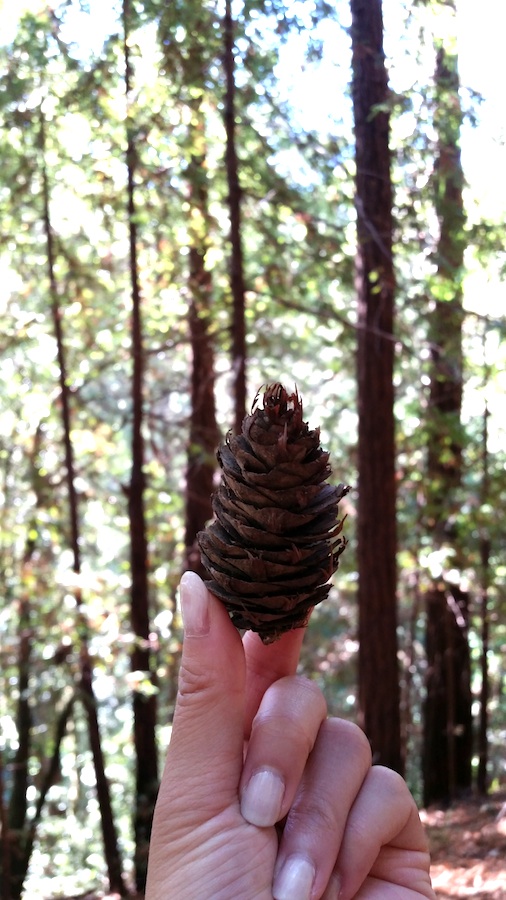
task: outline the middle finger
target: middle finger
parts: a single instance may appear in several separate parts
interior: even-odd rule
[[[326,714],[326,704],[322,694],[314,682],[300,676],[286,676],[273,683],[265,693],[253,722],[250,739],[247,747],[240,787],[242,815],[251,823],[260,826],[273,825],[285,816],[291,805],[308,759]]]

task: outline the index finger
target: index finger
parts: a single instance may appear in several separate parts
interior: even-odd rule
[[[257,633],[247,631],[243,639],[246,662],[246,696],[244,738],[249,738],[252,722],[265,692],[269,686],[282,677],[296,673],[302,643],[306,628],[298,628],[284,633],[279,639],[272,643],[265,645]]]

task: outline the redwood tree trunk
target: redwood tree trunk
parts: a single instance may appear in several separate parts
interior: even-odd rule
[[[11,838],[6,800],[6,768],[3,754],[3,750],[0,746],[0,896],[1,900],[11,900],[12,895],[11,890]]]
[[[31,618],[31,608],[28,598],[22,598],[19,605],[18,650],[18,687],[19,697],[17,705],[16,725],[18,736],[18,746],[12,762],[12,773],[11,793],[9,798],[8,815],[5,822],[6,832],[4,836],[7,864],[6,871],[2,871],[3,896],[15,900],[21,896],[24,881],[29,865],[31,848],[28,841],[29,825],[27,818],[27,790],[29,783],[29,766],[31,746],[32,718],[29,684],[30,680],[33,633]]]
[[[478,754],[477,789],[483,795],[487,793],[489,784],[488,771],[488,735],[490,686],[489,673],[490,625],[489,592],[491,577],[491,555],[492,545],[487,525],[482,525],[479,543],[481,568],[480,577],[481,654],[480,659],[481,684],[480,691],[480,708],[477,746]],[[482,445],[482,472],[481,503],[483,508],[491,502],[489,492],[490,486],[488,432],[489,409],[486,401],[483,418]],[[485,365],[485,377],[487,385],[490,376],[489,367]]]
[[[432,304],[429,321],[431,356],[426,492],[426,522],[432,536],[434,550],[445,547],[452,554],[449,568],[459,568],[458,535],[452,523],[453,513],[458,507],[461,478],[463,438],[461,415],[463,376],[462,343],[462,278],[465,244],[465,218],[462,192],[464,183],[459,147],[462,115],[459,94],[458,66],[456,53],[441,42],[437,47],[434,124],[438,135],[438,150],[433,178],[434,202],[440,229],[436,252],[437,274],[432,280]],[[425,803],[447,802],[471,786],[472,738],[470,667],[469,662],[467,593],[446,582],[444,571],[427,594],[427,687],[424,710],[423,769]],[[458,608],[447,601],[458,592]]]
[[[357,528],[359,584],[359,698],[361,723],[371,742],[374,760],[401,772],[400,697],[397,656],[396,561],[396,502],[393,374],[394,354],[393,332],[395,287],[392,254],[392,193],[390,172],[389,119],[385,107],[387,96],[387,78],[383,49],[382,0],[351,0],[352,24],[352,87],[356,149],[356,168],[358,335],[357,367],[359,428],[358,479],[359,494]]]
[[[196,539],[198,533],[213,516],[211,501],[214,477],[217,467],[216,450],[220,439],[216,418],[212,286],[212,274],[205,264],[209,243],[208,183],[207,178],[205,121],[200,95],[192,101],[192,122],[190,126],[191,153],[187,171],[189,200],[191,210],[188,229],[190,238],[188,283],[190,297],[188,318],[192,355],[190,424],[187,457],[185,518],[185,556],[184,567],[205,576]],[[194,79],[196,73],[200,73],[203,87],[205,82],[200,48],[197,44],[191,49],[189,67]]]
[[[214,350],[212,338],[209,331],[210,315],[208,299],[211,289],[211,274],[205,269],[205,256],[195,246],[190,249],[190,272],[189,281],[192,291],[188,316],[192,353],[190,425],[186,475],[185,532],[185,554],[184,569],[190,569],[204,577],[205,571],[200,560],[200,553],[196,540],[198,533],[213,516],[211,501],[214,475],[216,469],[216,450],[218,442],[218,431],[216,420],[214,385]]]
[[[490,621],[489,598],[490,566],[491,542],[487,535],[483,535],[480,539],[481,577],[480,593],[481,639],[482,643],[480,661],[481,682],[480,693],[480,710],[478,728],[478,755],[477,788],[480,794],[485,795],[488,791],[489,784],[488,767],[488,732],[489,716],[490,682],[488,658],[490,643]]]
[[[427,687],[427,699],[424,712],[424,741],[423,764],[424,806],[434,802],[446,803],[471,786],[472,722],[471,718],[470,655],[468,639],[468,596],[454,585],[446,591],[436,588],[427,595],[426,649],[428,664],[426,683]]]
[[[132,462],[128,498],[128,508],[130,536],[131,600],[130,606],[131,626],[136,639],[131,656],[131,668],[133,672],[142,672],[148,681],[154,682],[151,666],[148,566],[148,553],[144,501],[145,486],[143,424],[143,375],[144,369],[141,302],[137,255],[137,230],[135,196],[136,151],[129,111],[127,116],[127,205],[129,236],[129,254],[132,312],[131,318],[132,376]],[[156,694],[133,690],[134,739],[136,766],[134,810],[134,831],[135,843],[134,858],[136,886],[140,891],[144,889],[147,875],[147,861],[152,822],[158,787],[158,763],[156,737]],[[130,98],[132,72],[128,39],[130,11],[129,0],[123,0],[125,91],[128,106]]]
[[[246,414],[246,338],[245,315],[245,294],[241,229],[241,192],[239,179],[235,129],[235,71],[233,22],[231,8],[231,0],[226,0],[224,23],[224,66],[226,82],[224,113],[226,133],[226,163],[230,225],[230,279],[233,309],[232,324],[232,362],[234,393],[234,429],[236,434],[240,434],[243,420]]]

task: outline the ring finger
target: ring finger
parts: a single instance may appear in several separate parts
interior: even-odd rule
[[[371,765],[371,753],[369,743],[363,732],[352,723],[331,717],[323,723],[286,821],[277,858],[273,890],[275,900],[304,897],[310,900],[321,898],[331,877],[344,834],[349,812]],[[337,883],[334,891],[337,898],[338,890]]]

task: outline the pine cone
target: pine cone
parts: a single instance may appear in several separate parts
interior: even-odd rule
[[[314,606],[326,598],[330,589],[329,579],[335,571],[347,541],[340,534],[344,519],[338,521],[338,503],[350,489],[341,483],[338,487],[324,483],[330,474],[329,453],[320,448],[319,429],[310,430],[302,418],[302,402],[297,392],[290,395],[280,383],[266,386],[262,408],[258,408],[258,394],[251,414],[244,419],[240,436],[229,436],[217,453],[223,478],[213,500],[214,520],[198,537],[202,561],[210,577],[207,586],[225,605],[236,627],[257,631],[265,644],[274,641],[284,632],[305,625]]]

